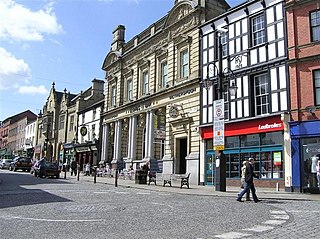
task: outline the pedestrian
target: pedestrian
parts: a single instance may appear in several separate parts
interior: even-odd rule
[[[91,167],[89,162],[88,162],[85,167],[86,174],[84,175],[86,176],[90,176],[90,169]]]
[[[76,177],[77,173],[77,164],[75,160],[73,159],[71,162],[71,176],[73,176],[73,173]]]
[[[254,159],[249,157],[248,162],[246,165],[245,179],[246,185],[245,187],[239,195],[238,193],[237,201],[242,202],[243,202],[242,199],[243,195],[250,189],[252,194],[253,199],[256,203],[260,201],[262,201],[257,198],[256,192],[253,181],[253,177],[258,178],[258,176],[254,174],[254,170],[253,167],[254,163]]]
[[[247,162],[245,161],[243,161],[243,165],[241,169],[241,188],[244,189],[246,187],[247,183],[245,181],[246,166]],[[246,201],[251,201],[250,196],[250,189],[248,189],[246,193]]]

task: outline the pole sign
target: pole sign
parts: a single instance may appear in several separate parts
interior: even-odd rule
[[[214,103],[214,108],[213,115],[214,113],[213,120],[213,135],[214,133],[213,142],[213,146],[214,150],[224,150],[224,130],[225,126],[224,117],[224,99],[219,99],[221,100],[215,100]]]

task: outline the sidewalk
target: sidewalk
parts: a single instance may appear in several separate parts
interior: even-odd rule
[[[238,187],[227,187],[225,192],[215,191],[215,187],[213,186],[190,185],[189,190],[185,185],[181,190],[180,186],[179,181],[172,181],[172,188],[167,184],[164,188],[161,184],[156,185],[152,182],[150,185],[146,184],[135,184],[135,180],[133,178],[132,180],[119,178],[118,181],[118,187],[136,188],[141,189],[160,192],[177,193],[179,194],[192,195],[213,196],[230,197],[234,198],[236,201],[237,195],[241,189]],[[295,200],[303,200],[320,201],[320,194],[299,193],[295,193],[282,191],[278,191],[274,188],[267,188],[257,187],[256,192],[259,199]],[[111,177],[96,177],[96,184],[102,184],[115,185],[115,178]],[[91,176],[84,176],[81,173],[80,178],[80,182],[86,182],[94,184],[94,178]],[[68,172],[67,179],[74,181],[77,181],[77,177],[71,176]]]

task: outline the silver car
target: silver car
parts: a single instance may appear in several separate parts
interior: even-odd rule
[[[0,169],[8,169],[10,165],[10,164],[12,161],[12,159],[2,159],[2,161],[0,163]]]

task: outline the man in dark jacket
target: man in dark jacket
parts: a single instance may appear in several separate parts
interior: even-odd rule
[[[253,181],[253,177],[258,178],[258,176],[254,174],[254,170],[253,167],[254,163],[254,159],[250,157],[246,166],[245,181],[247,185],[246,186],[240,194],[238,194],[238,196],[237,201],[242,202],[244,202],[241,200],[244,194],[249,190],[251,190],[254,202],[257,202],[262,201],[258,199],[256,195],[256,192]]]

